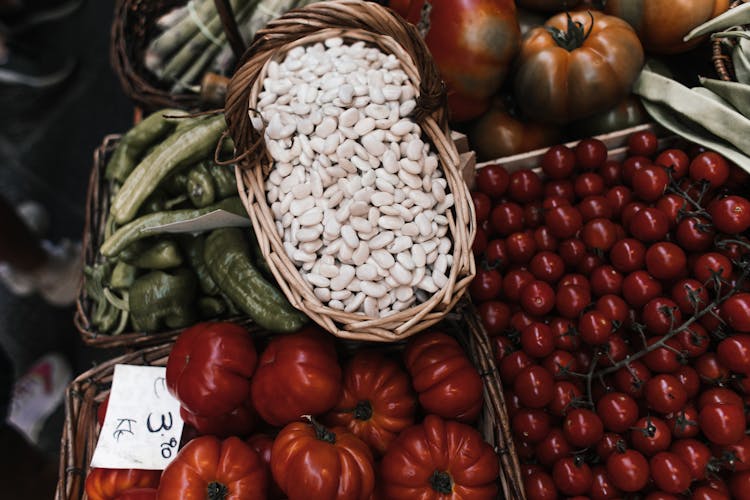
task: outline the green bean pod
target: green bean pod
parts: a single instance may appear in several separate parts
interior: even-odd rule
[[[186,191],[189,198],[195,207],[202,208],[216,202],[216,189],[213,176],[209,172],[203,162],[194,166],[188,173],[187,178]]]
[[[736,82],[729,82],[721,80],[699,77],[701,85],[719,95],[728,102],[746,117],[750,117],[750,85]]]

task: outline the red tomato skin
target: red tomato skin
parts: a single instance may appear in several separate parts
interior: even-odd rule
[[[636,401],[631,397],[623,393],[611,392],[604,395],[597,403],[597,412],[602,419],[605,428],[616,433],[622,433],[628,430],[635,422],[638,418],[638,407]]]
[[[750,227],[750,202],[745,198],[738,196],[728,196],[710,204],[708,209],[715,227],[721,232],[733,235],[742,233]]]
[[[563,432],[567,440],[574,446],[584,448],[595,444],[602,438],[604,431],[602,421],[598,415],[590,410],[577,408],[569,411],[563,423]]]
[[[649,478],[649,467],[646,458],[639,452],[635,450],[629,449],[621,452],[617,450],[609,456],[606,461],[606,466],[608,475],[613,485],[624,492],[635,492],[640,491],[647,485]]]
[[[721,307],[721,317],[726,320],[730,327],[736,331],[742,333],[750,333],[750,293],[745,292],[737,293],[725,300]]]
[[[691,480],[689,468],[681,458],[673,453],[665,452],[659,452],[650,459],[649,464],[651,471],[652,477],[657,487],[666,492],[677,494],[686,491],[690,485]]]
[[[566,457],[555,462],[552,472],[553,480],[559,491],[568,496],[572,496],[585,494],[590,489],[593,482],[593,476],[590,467],[585,463],[576,463],[575,459],[571,457]]]
[[[154,488],[158,487],[161,473],[160,471],[154,471],[134,469],[119,469],[91,468],[86,478],[84,487],[87,497],[92,500],[113,500],[128,490],[135,488]]]
[[[702,431],[707,438],[713,443],[720,445],[731,445],[740,441],[744,437],[745,423],[745,417],[743,409],[734,405],[712,403],[707,405],[699,411],[699,424]]]

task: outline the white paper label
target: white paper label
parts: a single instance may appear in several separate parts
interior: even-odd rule
[[[146,233],[150,232],[183,233],[196,233],[224,227],[251,227],[250,219],[246,216],[241,216],[225,210],[219,209],[189,220],[151,227],[143,231]]]
[[[180,404],[168,391],[166,385],[166,367],[159,367],[124,365],[115,365],[110,396],[106,415],[90,466],[117,469],[132,469],[163,470],[176,455],[184,424],[179,414]]]

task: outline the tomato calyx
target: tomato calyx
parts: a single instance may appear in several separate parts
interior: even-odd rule
[[[336,434],[323,425],[319,423],[316,419],[306,414],[303,418],[308,421],[310,425],[312,425],[316,435],[316,439],[332,444],[336,444]]]
[[[207,486],[207,500],[224,500],[229,494],[229,490],[227,486],[217,481],[211,481]]]
[[[555,42],[562,48],[570,52],[580,48],[592,32],[594,25],[594,18],[592,13],[588,10],[588,14],[591,20],[591,24],[587,32],[583,23],[573,20],[569,13],[566,13],[568,24],[566,31],[560,30],[554,27],[545,27],[550,34]]]
[[[453,481],[450,475],[447,471],[443,471],[435,470],[431,476],[429,480],[431,487],[437,492],[441,494],[449,494],[453,492]]]
[[[364,421],[369,420],[372,416],[373,412],[371,403],[367,400],[358,401],[353,411],[354,417],[355,419]]]

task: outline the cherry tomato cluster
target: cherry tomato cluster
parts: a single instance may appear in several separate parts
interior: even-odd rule
[[[538,169],[509,172],[498,164],[479,169],[473,199],[480,227],[474,246],[479,271],[469,290],[494,347],[517,451],[523,465],[524,485],[529,499],[583,498],[598,499],[623,498],[638,492],[648,500],[750,498],[750,436],[745,435],[750,419],[750,300],[750,245],[746,236],[750,223],[750,201],[740,195],[750,176],[714,152],[686,145],[659,151],[657,137],[648,130],[629,137],[627,159],[611,161],[604,142],[587,138],[573,148],[558,144],[544,153]]]

